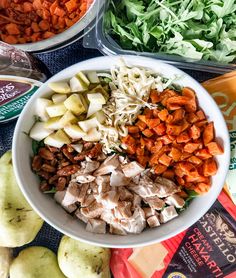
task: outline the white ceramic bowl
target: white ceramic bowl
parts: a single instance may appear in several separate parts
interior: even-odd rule
[[[212,180],[212,186],[210,190],[207,194],[192,201],[188,209],[187,209],[176,218],[167,223],[152,229],[147,229],[140,234],[123,236],[107,234],[93,234],[85,230],[85,224],[78,220],[73,218],[67,213],[47,194],[42,194],[39,190],[39,178],[31,171],[31,156],[32,158],[31,139],[23,132],[28,132],[34,123],[35,100],[39,97],[49,96],[50,90],[47,85],[48,82],[57,81],[70,78],[79,71],[93,70],[100,71],[109,70],[111,66],[118,63],[119,56],[105,56],[84,61],[74,65],[58,73],[49,80],[31,97],[20,116],[16,125],[13,142],[13,162],[16,178],[21,189],[28,201],[38,214],[47,222],[55,228],[65,234],[73,238],[93,244],[110,247],[127,247],[140,246],[162,241],[172,237],[194,224],[199,218],[205,214],[215,201],[221,190],[228,170],[230,153],[229,137],[227,128],[223,117],[215,102],[202,86],[192,78],[180,70],[172,66],[153,59],[136,56],[122,56],[128,65],[137,66],[142,66],[150,68],[161,74],[165,77],[171,78],[175,75],[180,75],[182,79],[175,83],[184,86],[188,86],[195,90],[198,98],[199,104],[206,114],[209,120],[214,121],[216,133],[216,137],[222,142],[224,149],[224,154],[216,157],[219,168],[217,173]]]

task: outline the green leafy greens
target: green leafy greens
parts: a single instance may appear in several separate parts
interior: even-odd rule
[[[141,52],[145,51],[150,52],[161,52],[169,54],[173,54],[196,60],[204,59],[226,63],[232,62],[236,57],[236,1],[234,0],[137,0],[110,0],[108,9],[104,18],[104,24],[105,32],[113,37],[122,48]]]

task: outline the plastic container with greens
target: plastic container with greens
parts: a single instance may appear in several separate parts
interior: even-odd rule
[[[235,30],[236,24],[236,4],[234,0],[165,0],[161,1],[155,0],[123,0],[119,1],[115,0],[100,0],[99,5],[96,28],[84,38],[84,46],[88,48],[98,48],[103,54],[110,55],[134,54],[147,56],[165,61],[179,67],[221,73],[236,69],[236,34]]]

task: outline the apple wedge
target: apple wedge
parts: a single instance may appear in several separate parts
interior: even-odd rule
[[[60,148],[65,144],[70,144],[71,142],[69,138],[64,131],[60,129],[56,132],[50,135],[44,139],[44,143],[47,145],[54,146],[52,147]]]

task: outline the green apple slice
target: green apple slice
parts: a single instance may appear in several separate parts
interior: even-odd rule
[[[101,93],[94,93],[90,94],[91,93],[87,94],[87,97],[91,104],[91,102],[93,102],[102,104],[102,105],[106,103],[106,101],[104,97]]]
[[[52,100],[54,104],[57,104],[63,102],[67,99],[67,96],[64,94],[55,94],[53,95],[52,96]]]
[[[94,128],[92,128],[88,131],[86,135],[81,138],[85,141],[92,142],[99,141],[101,138],[101,134],[97,129],[95,126]]]
[[[78,116],[79,115],[85,112],[86,110],[82,102],[80,95],[76,94],[73,94],[67,98],[64,102],[64,106],[74,114]]]
[[[69,135],[72,139],[80,139],[87,134],[76,124],[67,124],[64,128],[64,130],[68,136]]]
[[[60,148],[65,144],[70,144],[71,142],[69,138],[64,131],[60,129],[55,133],[51,134],[43,140],[46,145],[54,146],[52,147]]]
[[[47,107],[46,106],[46,110],[49,116],[51,117],[55,117],[59,116],[64,115],[67,110],[64,104],[62,103],[57,103],[59,104],[54,104]]]
[[[44,122],[36,122],[33,126],[30,131],[30,135],[29,136],[33,139],[37,141],[41,141],[42,140],[48,136],[54,131],[50,129],[49,129],[44,126]]]
[[[47,107],[53,104],[53,102],[51,100],[43,98],[39,98],[36,100],[35,111],[35,115],[39,117],[42,121],[45,121],[49,119],[49,116],[46,110]]]
[[[49,88],[53,90],[54,92],[62,94],[67,94],[71,92],[70,86],[69,86],[67,82],[52,82],[48,84]]]
[[[84,121],[79,121],[78,123],[80,127],[81,127],[83,131],[87,133],[90,129],[98,126],[98,122],[96,118],[94,117],[95,118],[91,118]]]

